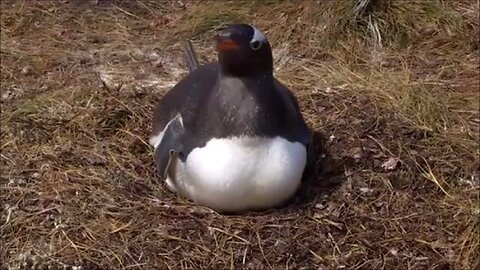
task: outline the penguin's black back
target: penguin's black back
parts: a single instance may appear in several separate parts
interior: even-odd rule
[[[307,146],[310,139],[310,133],[299,110],[297,101],[293,94],[276,79],[254,78],[232,78],[231,82],[219,83],[220,69],[218,62],[213,62],[200,66],[189,74],[164,96],[157,106],[154,113],[154,127],[153,134],[158,134],[173,117],[180,113],[185,129],[181,142],[182,153],[179,158],[184,159],[192,149],[204,146],[210,139],[248,136],[253,137],[273,137],[280,136],[292,142],[299,142]]]
[[[201,107],[215,85],[219,69],[218,63],[213,62],[207,64],[198,66],[195,70],[190,73],[178,83],[168,92],[164,95],[155,107],[153,118],[153,134],[155,135],[162,131],[170,120],[177,114],[180,113],[183,119],[188,119],[194,117],[196,110]]]

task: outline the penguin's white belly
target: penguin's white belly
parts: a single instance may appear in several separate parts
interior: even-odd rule
[[[279,137],[271,138],[254,138],[243,137],[239,138],[219,139],[210,140],[204,147],[192,150],[184,163],[179,161],[177,163],[173,189],[188,197],[198,204],[206,206],[219,211],[238,211],[250,209],[260,209],[275,206],[285,201],[293,195],[299,187],[306,162],[307,156],[305,146],[300,143],[293,143]]]

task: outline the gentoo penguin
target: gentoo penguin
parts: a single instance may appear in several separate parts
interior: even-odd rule
[[[153,130],[149,143],[155,148],[154,157],[158,174],[165,182],[169,190],[191,200],[196,204],[208,207],[218,212],[237,212],[251,210],[262,210],[281,205],[295,194],[300,184],[307,161],[307,148],[311,139],[311,134],[300,112],[298,103],[293,94],[274,77],[272,52],[269,42],[263,33],[253,26],[246,24],[231,24],[219,30],[216,37],[216,46],[218,53],[218,61],[196,66],[196,57],[190,53],[189,69],[190,73],[174,86],[159,102],[154,111],[153,122]]]

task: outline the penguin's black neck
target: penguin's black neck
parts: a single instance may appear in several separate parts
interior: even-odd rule
[[[268,92],[273,91],[274,87],[274,80],[273,73],[270,69],[263,72],[258,72],[254,74],[247,76],[236,76],[225,74],[220,71],[217,81],[218,88],[222,93],[229,97],[231,93],[232,94],[243,96],[247,95],[256,96],[262,96]]]
[[[273,136],[281,130],[285,117],[285,111],[283,103],[275,87],[272,72],[267,72],[263,73],[256,73],[255,76],[242,77],[219,75],[215,93],[210,105],[218,108],[218,124],[235,135],[247,135],[262,134],[266,136]]]
[[[254,69],[246,67],[242,68],[242,70],[237,70],[233,71],[223,66],[220,67],[220,72],[219,72],[221,77],[234,77],[240,79],[245,79],[247,80],[256,79],[260,77],[266,78],[273,78],[273,69],[272,67],[268,67],[260,69],[258,68],[254,70]]]

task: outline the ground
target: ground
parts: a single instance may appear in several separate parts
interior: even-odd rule
[[[329,1],[135,1],[12,1],[1,1],[1,220],[2,240],[0,259],[1,269],[227,269],[478,269],[480,237],[479,86],[479,1],[377,1],[373,0]],[[187,72],[182,44],[187,37],[191,39],[202,63],[216,58],[211,37],[224,22],[251,22],[266,33],[274,49],[275,75],[293,91],[300,103],[303,115],[314,132],[317,152],[317,174],[288,206],[263,212],[238,215],[221,215],[175,196],[155,177],[152,148],[148,145],[153,105]]]

